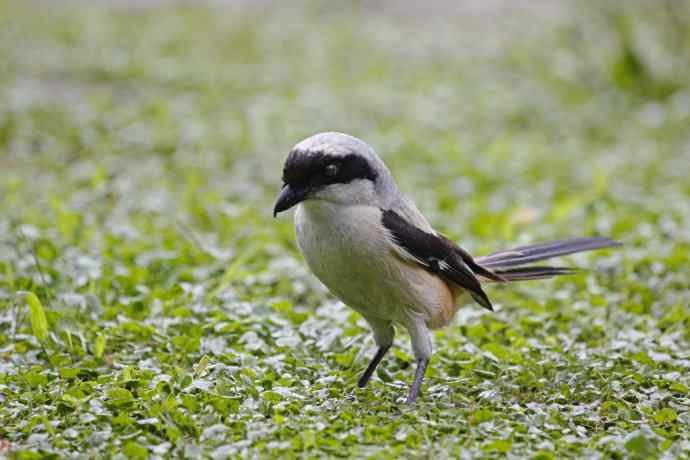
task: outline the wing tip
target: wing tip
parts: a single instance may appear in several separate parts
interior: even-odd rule
[[[474,300],[480,305],[484,308],[494,313],[494,309],[492,304],[488,297],[484,291],[480,289],[478,292],[473,291],[469,291]]]

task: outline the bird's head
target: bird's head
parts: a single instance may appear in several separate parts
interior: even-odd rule
[[[306,200],[320,200],[343,205],[355,205],[359,204],[380,205],[387,190],[394,186],[390,173],[385,165],[370,146],[359,139],[342,133],[329,132],[314,135],[295,145],[288,155],[283,168],[283,187],[275,203],[274,216]]]

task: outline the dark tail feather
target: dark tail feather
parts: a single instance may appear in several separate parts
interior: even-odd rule
[[[521,267],[524,265],[550,258],[591,250],[621,246],[620,242],[604,237],[582,237],[518,247],[511,249],[494,253],[487,256],[476,258],[475,262],[482,267],[491,271],[502,281],[517,281],[543,279],[561,275],[567,275],[577,273],[578,269],[563,267],[535,266]]]
[[[534,262],[551,258],[586,251],[597,249],[620,246],[620,242],[604,237],[582,237],[555,241],[547,243],[538,244],[518,247],[507,250],[494,253],[487,256],[481,257],[475,259],[476,263],[488,269],[492,269],[498,273],[497,269],[520,266]]]
[[[506,281],[521,281],[530,280],[545,279],[561,275],[568,275],[577,273],[581,270],[565,267],[532,266],[533,267],[522,267],[507,269],[498,269],[494,272]]]

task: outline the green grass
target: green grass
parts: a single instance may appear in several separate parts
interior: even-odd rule
[[[669,458],[690,456],[690,65],[690,5],[687,1],[625,2],[626,7],[590,2],[543,12],[484,12],[470,18],[450,14],[392,13],[309,2],[299,7],[158,8],[49,7],[50,2],[10,2],[0,1],[0,457],[228,457],[496,458]],[[476,255],[524,242],[581,235],[610,235],[626,243],[623,249],[573,257],[567,262],[592,270],[566,279],[487,288],[498,309],[494,314],[468,304],[452,326],[435,334],[435,354],[417,407],[400,405],[413,374],[407,337],[399,330],[396,346],[365,391],[354,386],[375,346],[363,320],[328,294],[306,268],[296,248],[291,218],[271,218],[272,200],[279,187],[281,163],[292,144],[323,129],[348,132],[371,142],[435,226]]]

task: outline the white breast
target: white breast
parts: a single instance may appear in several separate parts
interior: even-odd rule
[[[420,268],[401,261],[394,253],[381,221],[381,209],[371,206],[348,206],[338,205],[319,200],[304,202],[298,206],[295,216],[295,221],[298,244],[311,270],[331,291],[345,303],[366,316],[396,321],[405,323],[410,317],[421,317],[432,323],[437,323],[441,316],[445,318],[452,303],[450,292],[440,279]]]

